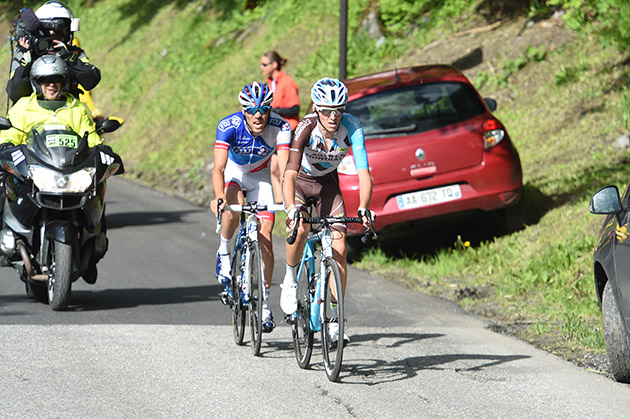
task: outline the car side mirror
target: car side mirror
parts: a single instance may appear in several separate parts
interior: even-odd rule
[[[495,99],[489,98],[485,98],[483,99],[486,104],[491,112],[494,112],[497,108],[497,102]]]
[[[622,210],[622,206],[618,188],[612,184],[611,186],[607,186],[601,189],[591,196],[589,207],[592,214],[617,214]]]

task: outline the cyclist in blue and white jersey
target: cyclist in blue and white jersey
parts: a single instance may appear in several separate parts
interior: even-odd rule
[[[247,201],[270,205],[275,203],[271,181],[269,164],[272,153],[277,149],[282,171],[288,157],[291,132],[288,122],[279,115],[270,111],[273,94],[267,85],[257,82],[253,82],[244,86],[239,95],[239,101],[243,109],[224,118],[218,123],[214,153],[214,167],[212,171],[212,184],[216,198],[210,203],[214,214],[218,214],[217,204],[219,199],[223,200],[222,206],[233,204],[244,204],[244,192],[247,192]],[[263,261],[266,299],[263,308],[263,331],[270,332],[275,326],[271,310],[267,306],[274,262],[271,236],[275,217],[273,212],[261,212],[262,224],[259,230],[259,239]],[[224,211],[222,221],[223,225],[217,254],[216,275],[219,283],[226,284],[231,281],[230,241],[239,224],[240,213]]]
[[[351,147],[359,180],[359,205],[358,216],[363,218],[364,225],[369,228],[369,219],[374,217],[368,209],[372,192],[372,181],[365,148],[363,130],[358,119],[352,115],[344,113],[348,98],[348,91],[345,85],[337,79],[323,78],[316,82],[311,91],[311,96],[314,106],[314,111],[303,119],[296,128],[283,178],[283,192],[284,202],[287,209],[287,227],[292,230],[297,210],[305,214],[307,198],[315,198],[318,216],[345,216],[345,208],[339,185],[337,168]],[[296,268],[300,260],[310,226],[300,223],[295,243],[286,247],[287,266],[282,288],[280,304],[283,311],[287,314],[293,314],[297,310],[296,289]],[[347,255],[345,238],[346,226],[340,223],[332,225],[333,235],[333,255],[340,269],[344,297],[347,277]],[[338,323],[330,322],[329,327],[333,343],[338,341]],[[349,341],[348,337],[344,331],[344,341]]]

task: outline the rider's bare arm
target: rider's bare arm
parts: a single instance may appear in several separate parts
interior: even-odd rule
[[[214,166],[212,172],[212,184],[215,196],[215,199],[211,201],[211,208],[215,215],[218,215],[217,202],[218,199],[222,199],[225,205],[226,200],[224,173],[228,158],[228,150],[221,148],[214,148]]]

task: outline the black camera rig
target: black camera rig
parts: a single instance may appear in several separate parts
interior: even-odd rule
[[[35,56],[40,56],[49,52],[52,51],[53,45],[53,38],[44,32],[43,28],[37,28],[35,31],[27,29],[27,26],[22,19],[18,19],[15,24],[15,39],[18,43],[19,48],[24,49],[19,43],[20,38],[23,38],[29,42],[29,49],[32,50]]]
[[[18,42],[22,38],[29,42],[29,48],[37,57],[51,51],[54,45],[53,40],[45,26],[40,22],[32,8],[23,8],[20,12],[20,17],[14,21],[15,28],[12,34],[12,40],[17,42],[18,46],[23,52],[27,50]]]

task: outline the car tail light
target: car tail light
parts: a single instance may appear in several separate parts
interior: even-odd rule
[[[505,132],[502,126],[497,120],[493,119],[489,119],[483,123],[484,139],[484,146],[486,150],[495,146],[501,142],[505,136]]]
[[[355,165],[353,156],[349,155],[346,155],[343,159],[338,167],[338,173],[346,175],[357,175],[357,170]]]

